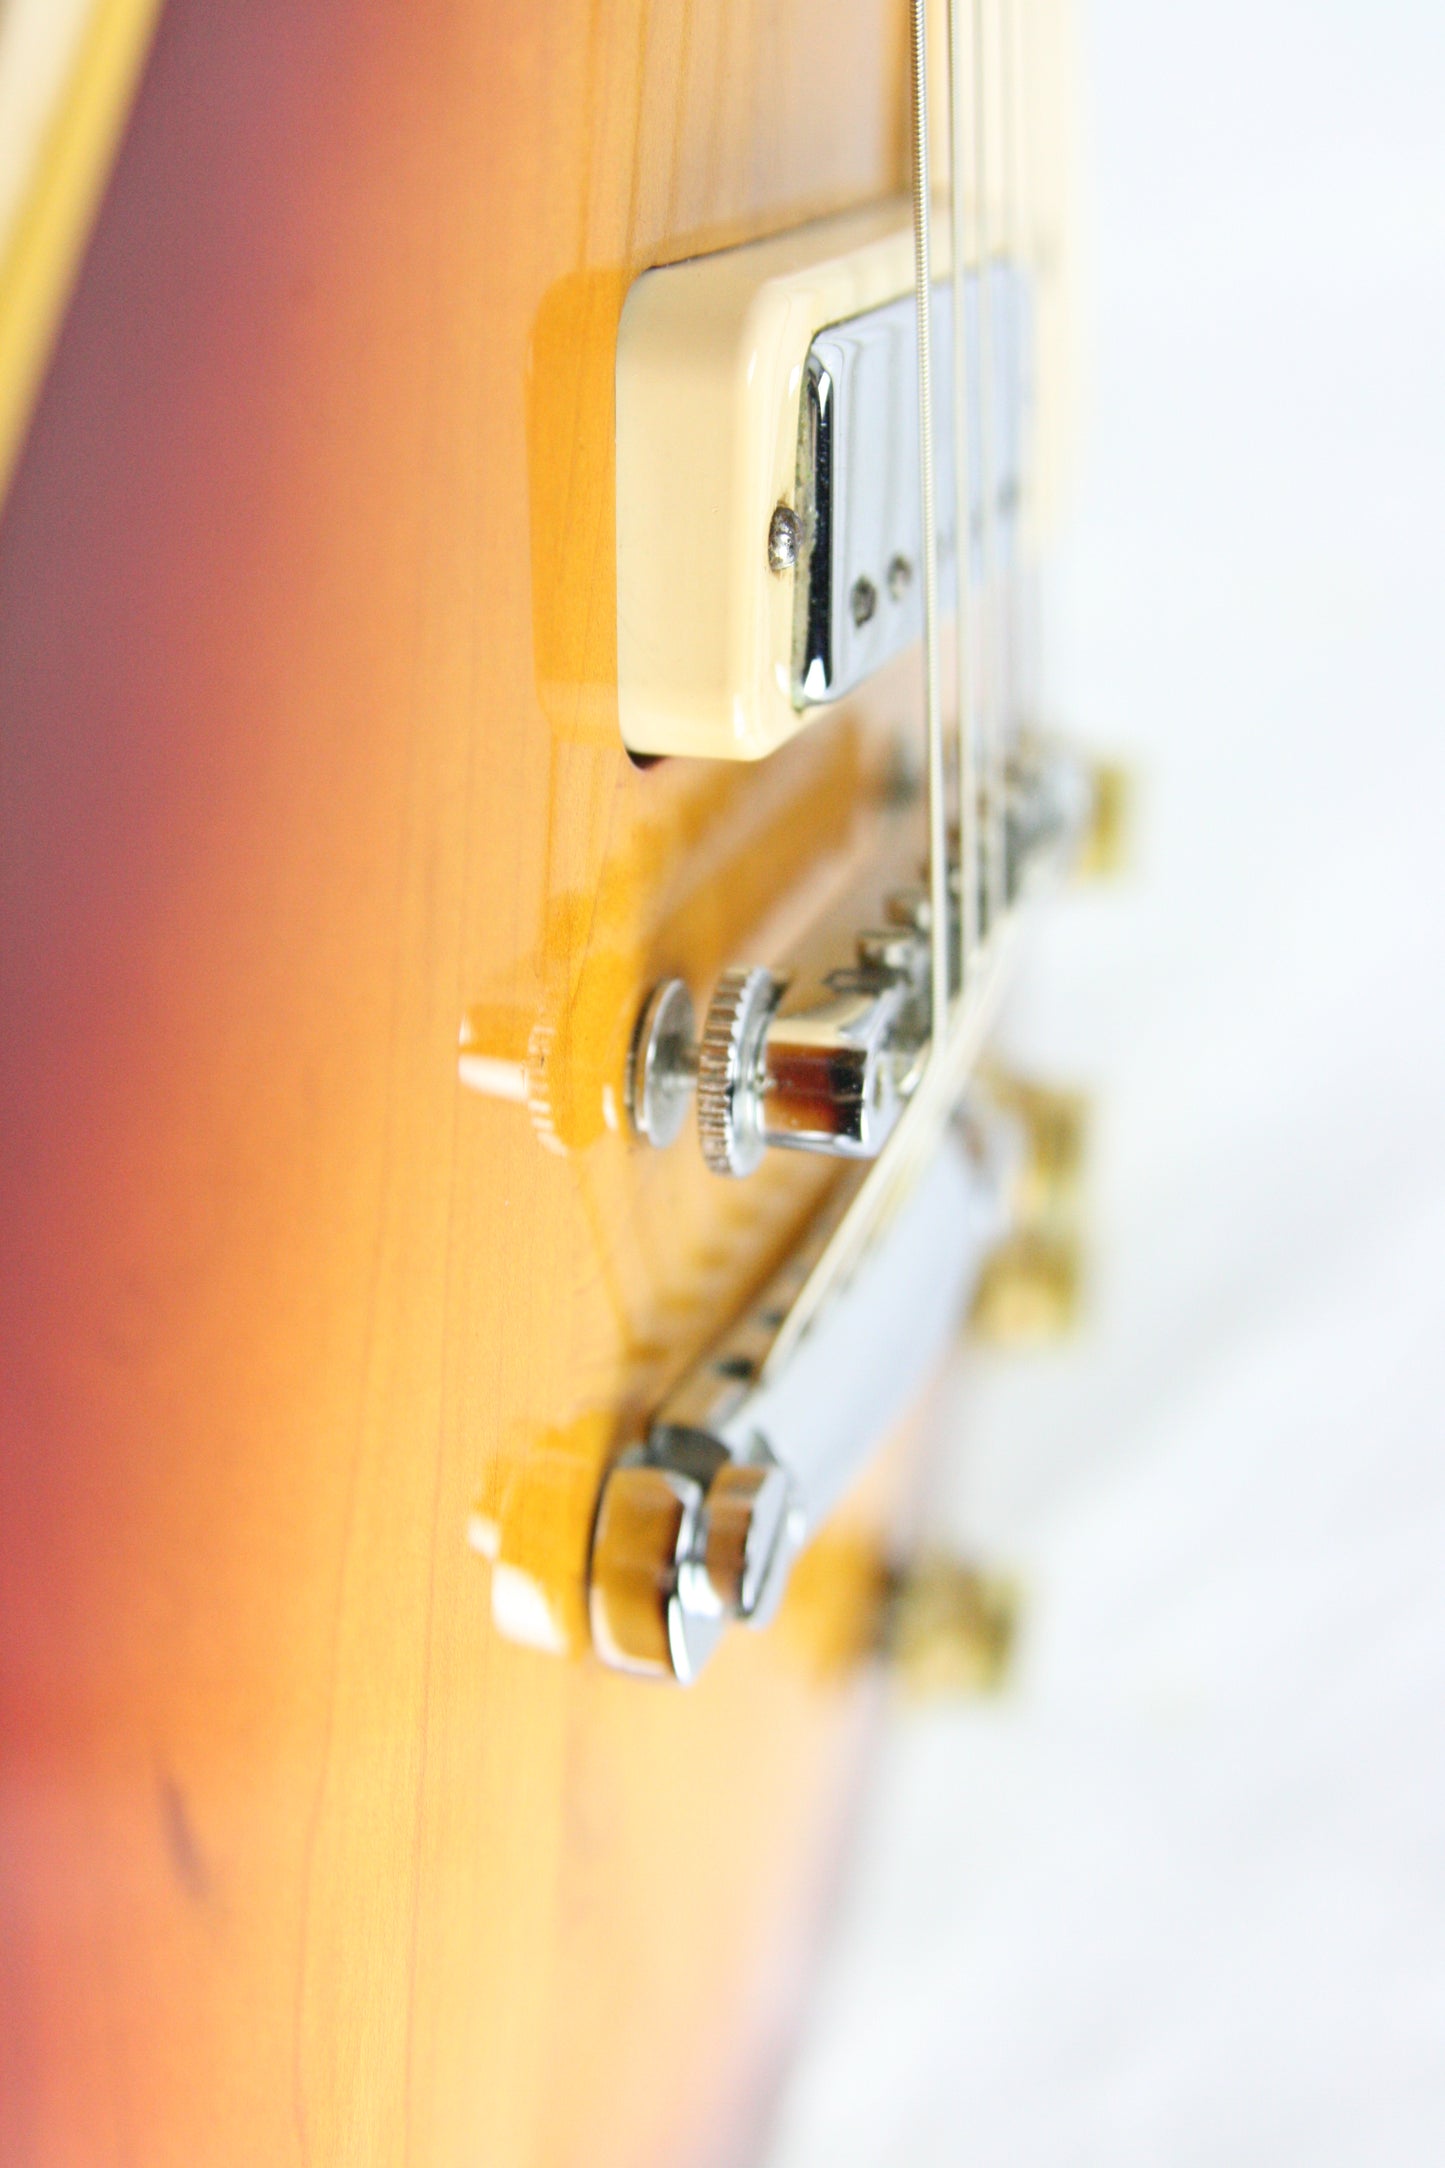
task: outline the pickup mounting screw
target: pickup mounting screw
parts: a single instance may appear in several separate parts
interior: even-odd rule
[[[768,561],[770,569],[774,574],[780,574],[796,566],[802,545],[802,523],[797,514],[790,506],[780,503],[772,514],[768,535]]]

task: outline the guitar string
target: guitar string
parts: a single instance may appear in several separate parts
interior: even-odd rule
[[[1008,695],[1004,714],[1013,732],[1035,720],[1037,651],[1028,560],[1024,547],[1027,486],[1024,397],[1028,385],[1024,363],[1031,297],[1024,275],[1030,256],[1030,209],[1027,186],[1027,109],[1025,100],[1027,19],[1019,0],[1000,0],[1005,26],[1001,49],[1004,78],[1001,123],[1004,147],[1005,195],[1005,254],[1010,267],[1007,362],[1011,498],[1009,512],[1005,673]]]
[[[1005,785],[1021,712],[1022,678],[1019,619],[1020,597],[1020,441],[1018,403],[1021,388],[1018,370],[1021,332],[1018,273],[1022,236],[1016,166],[1018,136],[1016,48],[1020,11],[1014,0],[996,0],[998,15],[996,79],[996,122],[998,138],[999,204],[996,249],[998,263],[996,339],[1000,461],[999,492],[1000,729]]]
[[[948,1051],[947,840],[937,622],[937,566],[932,386],[931,263],[931,186],[928,119],[927,0],[910,0],[912,123],[912,197],[919,418],[919,462],[926,730],[930,988],[934,1018],[923,1080],[877,1158],[868,1167],[793,1304],[767,1356],[763,1375],[778,1373],[808,1329],[834,1282],[847,1276],[904,1187],[916,1155],[914,1133],[933,1094],[925,1088],[930,1079],[939,1085]]]
[[[968,240],[966,198],[965,50],[962,24],[964,0],[949,0],[948,41],[950,100],[950,183],[953,340],[953,431],[955,475],[956,693],[959,910],[958,935],[958,972],[960,1019],[970,993],[970,976],[977,946],[979,857],[975,685],[975,633],[973,621],[972,472],[970,440],[967,293]]]
[[[984,846],[985,938],[993,940],[998,931],[1005,899],[1002,733],[996,550],[997,471],[993,283],[995,265],[990,176],[987,0],[974,0],[974,134],[978,272],[977,294],[980,521],[979,541],[981,684],[980,700],[984,774]]]
[[[765,1361],[764,1376],[779,1374],[836,1282],[846,1279],[871,1241],[918,1179],[925,1158],[963,1087],[998,998],[1009,930],[994,909],[974,955],[970,999],[960,998],[954,1030],[934,1030],[925,1072],[880,1156],[868,1166],[802,1287]],[[919,351],[920,465],[925,632],[925,697],[929,747],[930,965],[935,1017],[946,1015],[947,945],[939,930],[946,922],[947,878],[937,646],[936,537],[933,522],[931,327],[928,295],[932,277],[927,110],[926,0],[911,0],[915,286]],[[986,328],[986,145],[982,71],[984,0],[971,0],[974,58],[972,70],[978,365],[967,420],[975,420],[981,451],[988,443],[992,405],[983,359]],[[998,749],[983,739],[987,652],[984,610],[991,530],[988,475],[980,459],[980,597],[969,594],[969,624],[977,672],[969,703],[969,747],[975,766],[987,765]],[[981,887],[996,901],[1001,854],[996,846],[985,861],[975,800],[974,859],[969,887],[977,900]],[[972,576],[971,506],[956,545]],[[954,275],[957,280],[963,255],[954,200]],[[966,343],[956,339],[955,372],[966,365]],[[951,0],[950,35],[957,31],[958,0]],[[997,807],[1001,797],[996,776],[987,803]],[[955,455],[968,465],[966,430]],[[960,862],[962,867],[963,806],[960,802]]]
[[[913,110],[913,226],[917,347],[920,512],[924,634],[924,678],[927,768],[929,947],[932,1017],[930,1061],[941,1061],[947,1033],[949,976],[947,831],[938,627],[938,583],[935,481],[935,438],[932,369],[932,247],[928,93],[927,0],[911,0]]]

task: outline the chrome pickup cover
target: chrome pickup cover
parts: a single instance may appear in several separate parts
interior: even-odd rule
[[[794,593],[792,687],[799,707],[833,701],[858,688],[870,674],[922,636],[917,379],[917,323],[914,299],[906,296],[819,332],[805,363],[799,425],[797,504],[801,533]],[[1014,266],[1000,261],[989,270],[997,561],[1007,563],[1021,487],[1032,380],[1030,308],[1027,282]],[[954,589],[957,503],[953,400],[944,393],[934,401],[938,555],[945,608]],[[940,388],[952,381],[954,340],[951,284],[936,284],[932,299],[933,367]],[[971,516],[975,551],[982,528],[979,401],[969,399]],[[965,383],[979,383],[978,277],[965,280],[965,319],[969,347]]]

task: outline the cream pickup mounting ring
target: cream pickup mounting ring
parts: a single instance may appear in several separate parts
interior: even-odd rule
[[[755,760],[788,740],[822,706],[842,698],[923,633],[915,322],[910,214],[901,201],[643,274],[628,293],[619,328],[616,370],[618,693],[622,736],[633,753]],[[990,264],[988,306],[980,312],[976,273],[966,276],[963,317],[974,377],[981,315],[988,325],[992,367],[991,459],[969,458],[974,536],[982,525],[979,476],[989,473],[997,551],[1006,560],[1018,497],[1032,373],[1030,292],[1021,271],[1002,258]],[[935,414],[941,586],[951,592],[956,539],[952,406],[940,399]],[[941,380],[953,369],[953,308],[946,261],[931,296],[931,335]]]

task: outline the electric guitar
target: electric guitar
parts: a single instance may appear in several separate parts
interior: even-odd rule
[[[644,2164],[744,2160],[762,2124],[867,1747],[925,1425],[907,1420],[973,1299],[1005,1307],[1004,1266],[1051,1240],[1033,1197],[1049,1110],[989,1071],[987,1033],[1032,904],[1085,848],[1098,791],[1036,713],[1033,582],[1062,413],[1064,26],[1050,0],[538,4],[13,0],[0,21],[0,110],[30,116],[0,193],[0,672],[4,1341],[0,1611],[0,2154],[6,2162]]]

